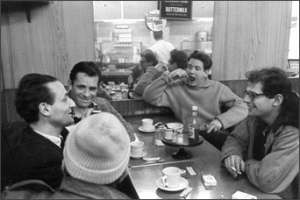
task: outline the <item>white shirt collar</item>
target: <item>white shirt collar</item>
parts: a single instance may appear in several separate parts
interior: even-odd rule
[[[62,136],[60,135],[59,137],[46,134],[40,132],[36,130],[34,130],[35,132],[39,134],[48,139],[61,148]]]

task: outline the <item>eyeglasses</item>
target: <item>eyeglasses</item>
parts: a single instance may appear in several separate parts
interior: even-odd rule
[[[257,93],[250,91],[245,91],[245,95],[248,95],[252,102],[253,101],[259,96],[263,96],[267,94],[261,93]]]

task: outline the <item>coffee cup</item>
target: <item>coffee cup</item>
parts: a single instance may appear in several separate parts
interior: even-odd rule
[[[144,119],[142,119],[142,126],[143,130],[148,131],[150,131],[154,130],[153,121],[152,119],[146,118]]]
[[[162,170],[164,176],[162,178],[163,183],[165,187],[172,188],[178,187],[179,186],[181,174],[185,173],[186,171],[181,169],[177,167],[167,167]]]
[[[165,139],[170,140],[172,139],[173,129],[165,129]]]
[[[143,148],[144,144],[144,142],[140,141],[134,141],[130,143],[131,149],[131,156],[134,157],[140,157],[142,156],[144,152]]]

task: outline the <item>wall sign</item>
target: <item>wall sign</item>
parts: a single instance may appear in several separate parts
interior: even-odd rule
[[[163,30],[163,29],[166,25],[166,19],[160,19],[160,11],[158,10],[147,11],[145,18],[145,21],[147,28],[153,31],[158,31]]]
[[[160,18],[163,19],[170,19],[187,20],[191,20],[192,18],[192,1],[159,1],[160,14]]]

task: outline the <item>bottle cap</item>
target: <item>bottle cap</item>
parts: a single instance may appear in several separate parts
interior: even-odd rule
[[[192,110],[196,111],[198,108],[197,106],[192,106]]]

